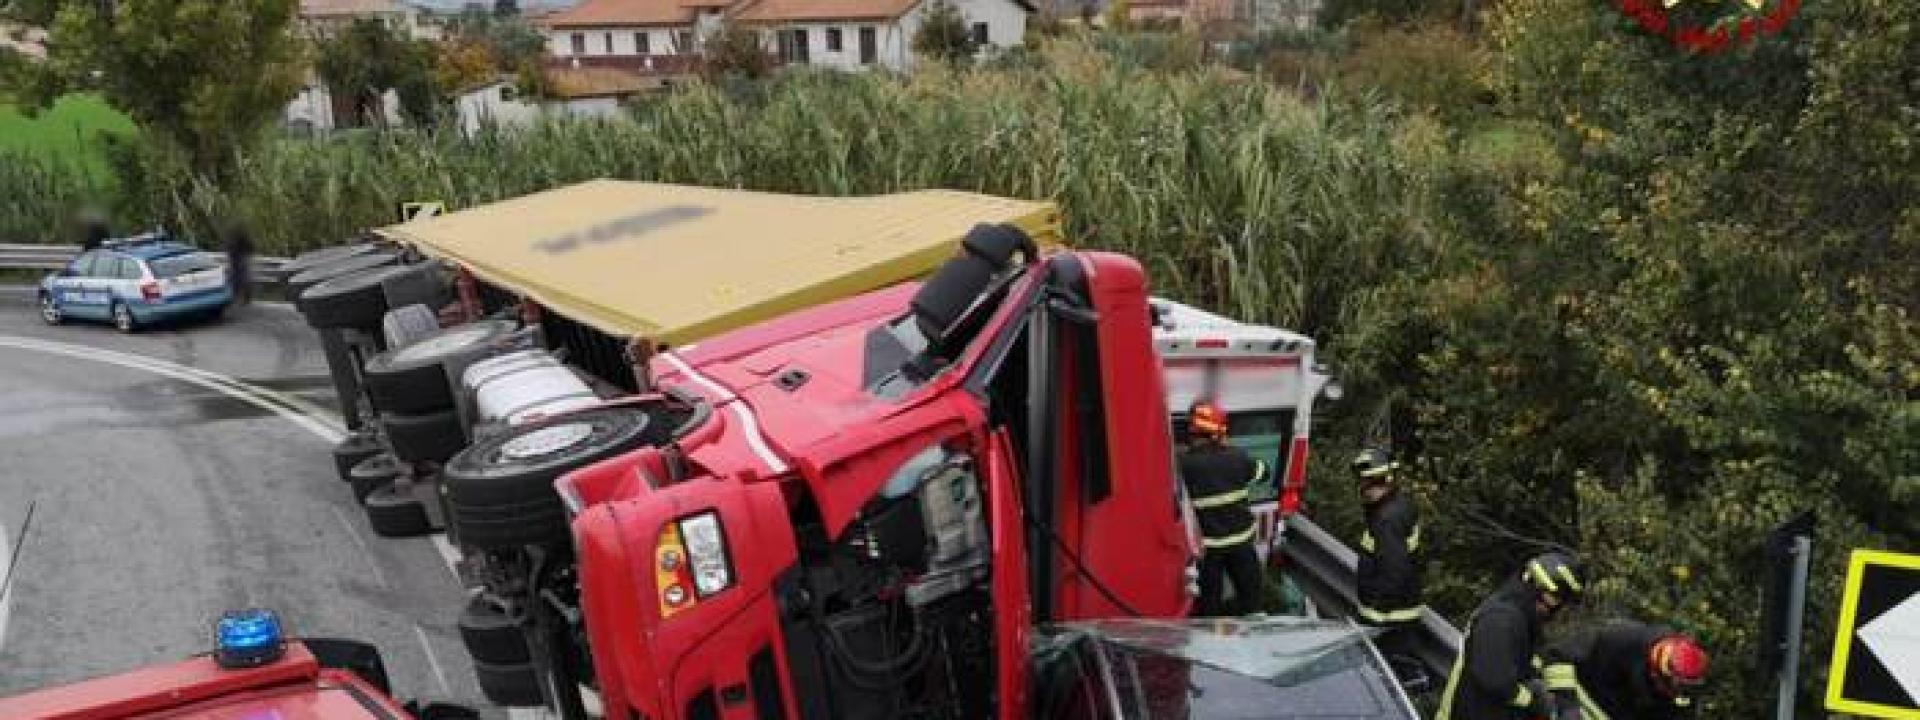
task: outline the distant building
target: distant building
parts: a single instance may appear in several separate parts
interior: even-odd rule
[[[760,31],[767,51],[785,64],[806,65],[846,70],[879,67],[900,71],[910,69],[914,57],[910,45],[931,0],[587,0],[576,6],[536,20],[548,33],[550,54],[563,66],[616,67],[651,74],[673,74],[689,70],[703,49],[703,41],[726,23],[737,23]],[[1025,0],[948,0],[962,15],[986,52],[1023,43],[1026,23],[1034,8]]]
[[[438,24],[422,21],[421,10],[411,4],[394,0],[301,0],[298,18],[299,25],[309,37],[325,37],[336,33],[358,20],[378,20],[407,37],[418,39],[440,39]]]
[[[544,116],[589,117],[610,117],[619,113],[624,102],[638,95],[663,89],[671,80],[612,68],[548,69],[544,78],[549,88],[547,96],[539,98],[520,95],[512,78],[503,77],[461,92],[456,99],[455,105],[461,130],[469,136],[490,125],[502,127],[524,127]]]

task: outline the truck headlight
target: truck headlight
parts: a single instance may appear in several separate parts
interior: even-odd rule
[[[695,607],[702,600],[734,585],[734,574],[728,554],[722,525],[716,513],[708,511],[682,518],[663,527],[654,553],[656,582],[661,617],[665,618]]]

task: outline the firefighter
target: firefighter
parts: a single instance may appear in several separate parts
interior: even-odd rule
[[[1691,715],[1693,692],[1705,682],[1710,662],[1708,654],[1692,637],[1661,626],[1623,620],[1554,644],[1543,655],[1546,665],[1542,673],[1550,690],[1555,693],[1562,712],[1557,720],[1677,720]]]
[[[1560,553],[1549,553],[1530,560],[1518,574],[1510,578],[1476,609],[1446,686],[1436,720],[1514,720],[1557,717],[1556,700],[1544,683],[1538,651],[1543,626],[1565,605],[1578,600],[1587,581],[1574,558]]]
[[[1397,487],[1395,472],[1399,468],[1382,449],[1365,449],[1354,459],[1352,467],[1360,485],[1367,529],[1361,538],[1356,580],[1359,618],[1367,624],[1388,629],[1399,628],[1418,621],[1422,608],[1422,594],[1419,569],[1413,558],[1421,543],[1418,511],[1413,501]]]
[[[1189,413],[1188,447],[1180,458],[1179,468],[1202,533],[1203,552],[1199,572],[1200,593],[1195,611],[1196,616],[1247,615],[1258,611],[1264,588],[1262,570],[1255,547],[1256,522],[1248,504],[1248,486],[1265,478],[1265,464],[1255,461],[1246,452],[1225,442],[1228,432],[1227,415],[1216,405],[1207,401],[1195,402]],[[1234,597],[1231,603],[1225,600],[1223,581],[1231,581]]]

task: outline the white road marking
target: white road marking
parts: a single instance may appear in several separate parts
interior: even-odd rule
[[[422,648],[432,672],[443,694],[450,697],[453,693],[446,675],[435,653],[423,628],[417,623],[411,626]]]
[[[361,556],[371,571],[378,586],[384,590],[390,588],[384,572],[375,559],[371,548],[360,534],[358,529],[338,506],[330,506],[329,508],[341,525],[344,531],[352,538],[355,545],[359,548]]]
[[[12,569],[11,564],[12,556],[10,544],[10,534],[4,524],[0,524],[0,579],[8,578]],[[0,647],[4,647],[11,607],[11,595],[13,584],[9,581],[4,590],[0,590]]]

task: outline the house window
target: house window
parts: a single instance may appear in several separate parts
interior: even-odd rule
[[[826,28],[826,51],[837,53],[843,50],[842,28]]]
[[[516,100],[518,96],[517,86],[511,84],[504,84],[500,90],[500,99],[504,102],[510,102]]]
[[[780,60],[784,63],[797,64],[805,64],[809,62],[808,34],[804,28],[797,28],[789,31],[781,32],[778,37],[778,47]]]
[[[573,55],[584,55],[586,52],[586,43],[584,33],[573,33],[571,36],[571,47]]]
[[[874,64],[877,60],[877,32],[875,27],[859,27],[859,47],[860,63],[864,65]]]
[[[689,54],[695,52],[695,47],[694,36],[692,32],[684,31],[675,34],[675,40],[676,52]]]
[[[614,52],[613,34],[609,32],[603,34],[604,48],[605,54],[612,55]]]
[[[634,46],[638,55],[650,55],[650,45],[648,33],[642,32],[638,32],[634,34]]]
[[[989,44],[989,28],[987,23],[983,22],[977,22],[972,25],[972,39],[975,46],[983,47]]]

